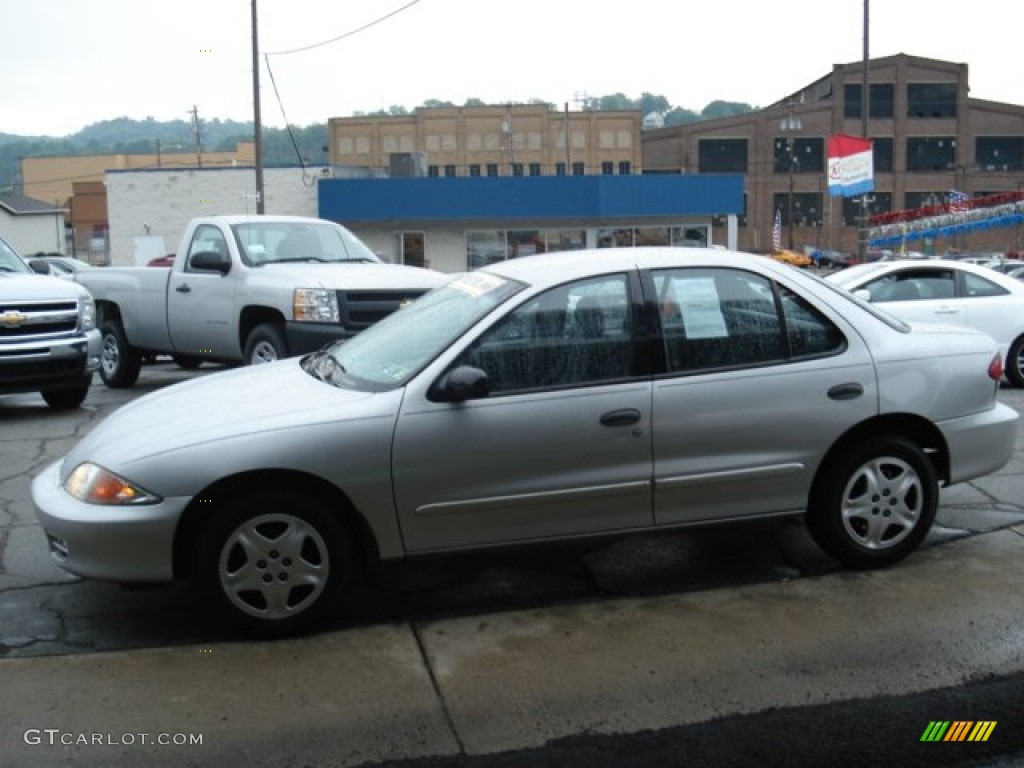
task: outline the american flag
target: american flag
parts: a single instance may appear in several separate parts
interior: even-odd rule
[[[773,248],[777,251],[781,249],[782,233],[781,209],[777,209],[776,212],[773,226],[772,235]]]
[[[949,212],[956,214],[965,213],[968,209],[968,194],[954,189],[949,191]]]

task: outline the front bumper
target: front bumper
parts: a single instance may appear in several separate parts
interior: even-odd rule
[[[950,484],[962,482],[999,470],[1011,459],[1015,448],[1019,417],[1017,412],[1003,403],[997,403],[993,409],[965,417],[943,422],[938,425],[948,445],[950,460]]]
[[[289,356],[298,356],[307,354],[323,348],[326,344],[352,337],[355,333],[339,325],[332,324],[288,321],[285,325],[286,342],[288,346]]]
[[[101,334],[95,329],[80,336],[43,343],[39,342],[8,343],[0,346],[0,392],[9,393],[49,390],[80,386],[89,381],[93,373],[100,368]]]
[[[102,506],[80,502],[65,492],[60,481],[60,460],[49,465],[32,480],[31,495],[37,514],[47,538],[51,556],[60,567],[73,574],[88,578],[129,583],[153,583],[170,581],[174,578],[173,559],[174,535],[180,517],[190,498],[166,498],[159,504],[124,507]]]

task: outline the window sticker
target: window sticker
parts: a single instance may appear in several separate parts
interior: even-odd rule
[[[687,338],[691,339],[712,338],[723,338],[729,335],[721,309],[719,297],[713,277],[674,280],[674,288],[680,302],[680,308]]]

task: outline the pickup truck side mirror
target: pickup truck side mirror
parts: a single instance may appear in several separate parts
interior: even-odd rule
[[[490,393],[490,381],[487,373],[479,368],[466,365],[461,365],[449,371],[440,378],[432,388],[429,397],[436,402],[463,402],[470,399],[476,399],[488,397]]]
[[[225,275],[231,270],[231,259],[227,254],[216,251],[201,251],[193,254],[188,261],[188,267],[192,270],[214,271]]]
[[[30,268],[36,273],[43,275],[48,275],[52,274],[49,264],[47,262],[38,260],[30,260],[28,263]]]

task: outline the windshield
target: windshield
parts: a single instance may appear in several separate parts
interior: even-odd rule
[[[6,242],[0,237],[0,273],[31,273],[30,269]]]
[[[402,385],[486,314],[522,289],[523,284],[485,273],[476,272],[463,275],[433,290],[352,338],[303,359],[303,367],[309,374],[336,386],[379,391]]]
[[[336,263],[341,262],[379,262],[377,256],[351,232],[339,224],[326,221],[256,221],[234,224],[232,228],[244,263],[250,266],[260,266],[271,263],[302,262]]]

